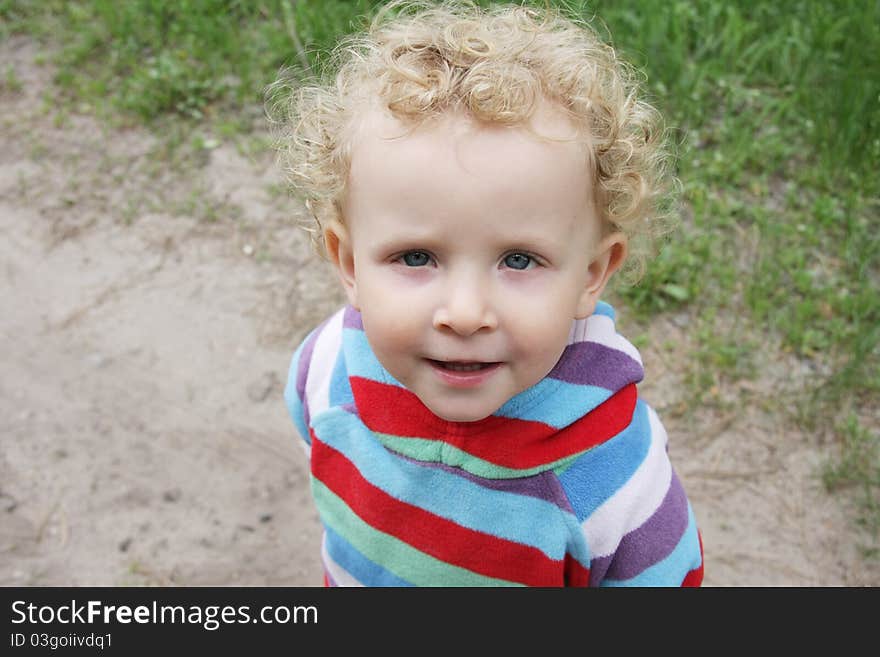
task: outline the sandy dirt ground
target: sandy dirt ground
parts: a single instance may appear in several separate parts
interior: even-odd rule
[[[245,149],[206,133],[208,147],[182,162],[158,155],[163,141],[143,130],[108,128],[85,112],[60,119],[52,106],[51,68],[34,63],[38,52],[31,42],[17,37],[0,45],[0,60],[12,66],[23,86],[0,94],[0,585],[217,585],[320,586],[319,524],[310,499],[306,463],[281,399],[291,350],[310,329],[344,300],[328,269],[311,254],[304,233],[294,225],[298,207],[278,190],[279,178],[271,149]],[[641,393],[659,409],[670,433],[670,453],[694,506],[704,539],[707,585],[839,586],[880,584],[878,563],[863,560],[846,495],[826,495],[817,476],[827,446],[754,403],[730,413],[663,414],[678,403],[689,341],[687,315],[660,319],[646,329],[654,340],[642,350],[648,374]],[[808,371],[770,350],[762,376],[746,385],[759,396]]]

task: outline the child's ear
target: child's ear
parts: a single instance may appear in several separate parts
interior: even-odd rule
[[[357,302],[357,291],[354,259],[350,233],[341,222],[335,220],[328,223],[323,229],[323,238],[328,258],[336,269],[350,304],[357,310],[359,310]]]
[[[582,319],[588,317],[594,312],[596,305],[613,273],[618,270],[626,258],[628,246],[626,235],[618,231],[607,236],[601,241],[589,266],[585,285],[578,300],[576,310],[575,319]]]

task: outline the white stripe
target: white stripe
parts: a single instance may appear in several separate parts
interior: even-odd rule
[[[585,319],[576,321],[570,332],[569,339],[569,344],[588,341],[597,343],[624,353],[640,364],[642,364],[640,353],[632,344],[621,335],[616,332],[615,323],[610,317],[603,315],[592,315]]]
[[[344,587],[360,587],[364,586],[342,567],[333,560],[327,549],[327,538],[325,533],[322,540],[321,554],[324,567],[330,578],[337,586]]]
[[[667,434],[655,412],[648,406],[651,441],[646,457],[628,481],[613,495],[600,506],[583,522],[582,527],[593,558],[610,555],[614,552],[623,536],[639,527],[655,513],[665,497],[671,484],[672,468],[666,450]]]
[[[306,397],[309,407],[311,421],[320,413],[329,407],[329,391],[335,360],[340,350],[342,335],[342,328],[344,308],[332,316],[317,338],[314,347],[306,381]]]
[[[585,341],[586,337],[586,329],[587,319],[580,319],[574,321],[571,327],[567,343],[569,345]]]

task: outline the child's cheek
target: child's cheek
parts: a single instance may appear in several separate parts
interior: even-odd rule
[[[369,278],[361,289],[360,301],[363,313],[371,316],[375,324],[381,323],[385,334],[406,332],[409,326],[431,312],[433,283],[437,278],[426,268],[402,267],[393,266],[384,269],[376,275]]]
[[[562,283],[552,270],[540,267],[522,271],[506,269],[498,271],[498,279],[503,290],[514,296],[534,299],[536,303],[546,302],[549,295],[556,294],[561,283]]]
[[[433,280],[436,276],[436,268],[427,266],[423,267],[411,267],[398,263],[393,263],[387,268],[388,284],[394,287],[401,286],[408,288],[421,286]]]

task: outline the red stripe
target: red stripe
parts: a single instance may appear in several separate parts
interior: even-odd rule
[[[683,587],[700,587],[703,579],[704,568],[703,547],[701,535],[698,530],[698,536],[700,548],[701,563],[699,567],[688,572],[681,585]]]
[[[371,430],[402,437],[441,440],[485,461],[501,466],[516,469],[525,469],[553,462],[584,451],[613,437],[628,426],[633,416],[637,394],[636,384],[626,386],[577,421],[561,430],[540,422],[491,416],[477,422],[466,423],[467,434],[462,436],[463,425],[459,423],[445,423],[438,427],[438,419],[409,390],[359,377],[349,377],[361,418]]]
[[[570,555],[567,554],[565,558],[565,578],[566,586],[571,587],[585,587],[589,585],[590,569],[586,568]]]
[[[363,520],[377,530],[392,535],[417,549],[442,561],[486,576],[533,586],[559,586],[563,584],[563,565],[561,561],[553,560],[536,548],[468,528],[411,504],[394,498],[365,479],[353,463],[340,452],[322,442],[313,432],[312,469],[314,476],[336,494]]]

